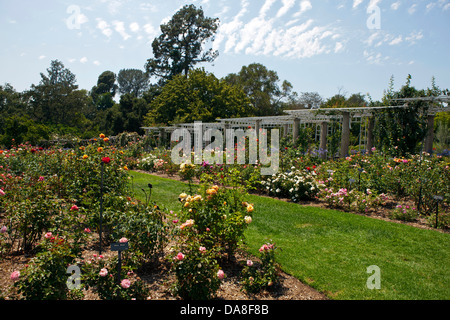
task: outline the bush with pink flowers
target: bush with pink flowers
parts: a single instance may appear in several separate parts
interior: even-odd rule
[[[272,243],[266,243],[261,246],[259,250],[260,254],[260,262],[253,262],[251,259],[247,260],[246,264],[242,270],[241,275],[242,279],[241,282],[243,290],[244,290],[250,293],[256,293],[264,289],[272,288],[278,282],[279,276],[279,267],[276,261],[275,257],[277,246]]]

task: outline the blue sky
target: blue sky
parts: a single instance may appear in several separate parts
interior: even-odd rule
[[[325,99],[339,92],[349,95],[355,93],[370,94],[375,101],[381,98],[393,74],[397,90],[405,83],[407,75],[412,74],[412,85],[419,89],[430,87],[433,75],[440,89],[450,88],[450,0],[309,0],[167,0],[163,1],[101,0],[64,1],[0,0],[0,84],[9,83],[18,91],[26,90],[40,81],[40,74],[48,68],[51,60],[59,60],[75,74],[80,88],[91,89],[103,71],[110,70],[116,73],[125,68],[143,69],[147,59],[152,57],[151,41],[160,34],[159,26],[170,19],[175,12],[186,4],[201,6],[208,17],[219,17],[220,27],[212,46],[219,51],[219,56],[213,64],[198,65],[220,77],[239,72],[242,66],[252,63],[260,63],[277,72],[280,79],[290,81],[297,93],[316,91]]]

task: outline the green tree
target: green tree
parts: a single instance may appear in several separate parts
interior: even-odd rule
[[[160,26],[162,34],[152,42],[152,48],[154,57],[147,60],[145,67],[150,76],[160,77],[163,82],[170,79],[174,76],[181,73],[187,76],[190,69],[200,62],[213,62],[218,55],[218,52],[211,49],[205,50],[203,47],[209,39],[214,40],[214,35],[218,27],[218,18],[213,18],[205,17],[202,7],[198,9],[193,5],[186,5],[173,15],[170,21]]]
[[[280,115],[287,106],[287,100],[293,102],[295,99],[296,94],[292,92],[292,85],[286,80],[279,86],[280,79],[275,71],[269,70],[261,64],[257,63],[254,63],[247,66],[243,66],[238,74],[229,74],[223,79],[230,84],[240,86],[249,97],[254,108],[254,112],[256,116],[263,116]]]
[[[93,104],[91,98],[86,90],[78,90],[78,86],[74,83],[76,82],[75,75],[65,68],[61,62],[56,60],[51,62],[51,67],[47,69],[48,75],[41,74],[41,82],[37,85],[32,85],[30,90],[26,92],[26,96],[28,103],[29,116],[36,122],[47,124],[59,124],[65,126],[81,128],[86,124],[86,116],[92,112]]]
[[[161,93],[150,103],[150,111],[146,117],[146,124],[149,125],[183,123],[191,123],[195,121],[214,122],[218,118],[240,117],[253,115],[250,101],[241,88],[229,84],[216,78],[213,74],[205,72],[203,69],[195,69],[188,74],[188,77],[181,75],[176,76],[164,86]]]
[[[138,69],[123,69],[119,71],[118,76],[119,92],[122,94],[131,94],[136,97],[140,97],[143,93],[149,89],[150,84],[148,75],[144,72]]]
[[[116,94],[118,87],[116,83],[116,75],[111,71],[104,71],[98,78],[97,84],[92,88],[90,93],[94,103],[99,110],[104,110],[110,108],[114,103],[113,99]]]
[[[427,130],[427,117],[428,103],[423,101],[403,101],[400,99],[422,97],[426,95],[424,90],[418,90],[411,85],[411,75],[408,75],[406,83],[399,91],[394,91],[394,78],[391,77],[389,88],[384,95],[382,101],[384,106],[395,106],[407,103],[408,107],[404,108],[392,108],[381,110],[375,114],[375,119],[376,123],[374,133],[376,147],[393,156],[403,156],[409,154],[413,154],[419,151],[419,144],[424,140]]]

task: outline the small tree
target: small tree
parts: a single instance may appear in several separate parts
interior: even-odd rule
[[[408,101],[408,108],[389,108],[376,113],[376,123],[374,131],[376,146],[391,155],[402,155],[413,154],[417,152],[419,143],[425,138],[427,130],[427,112],[428,106],[427,102],[421,101]],[[420,97],[426,96],[424,90],[418,90],[411,86],[411,76],[408,75],[406,84],[396,93],[393,88],[393,77],[391,78],[390,87],[385,93],[383,100],[383,105],[399,105],[405,102],[397,99]]]

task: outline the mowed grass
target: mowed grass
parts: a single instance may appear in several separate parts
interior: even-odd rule
[[[299,205],[265,197],[250,195],[248,201],[255,205],[253,220],[246,232],[246,244],[250,253],[257,255],[261,245],[267,242],[273,242],[279,247],[277,259],[284,271],[296,277],[305,283],[328,295],[332,299],[373,300],[450,300],[450,235],[432,230],[426,230],[392,222],[388,222],[350,213]],[[188,184],[132,171],[134,192],[142,201],[146,199],[142,187],[148,192],[147,183],[153,184],[151,201],[168,210],[179,210],[178,194],[189,190]],[[370,277],[374,274],[366,269],[371,266],[377,266],[380,271],[380,289],[369,289],[366,282],[373,283]]]

